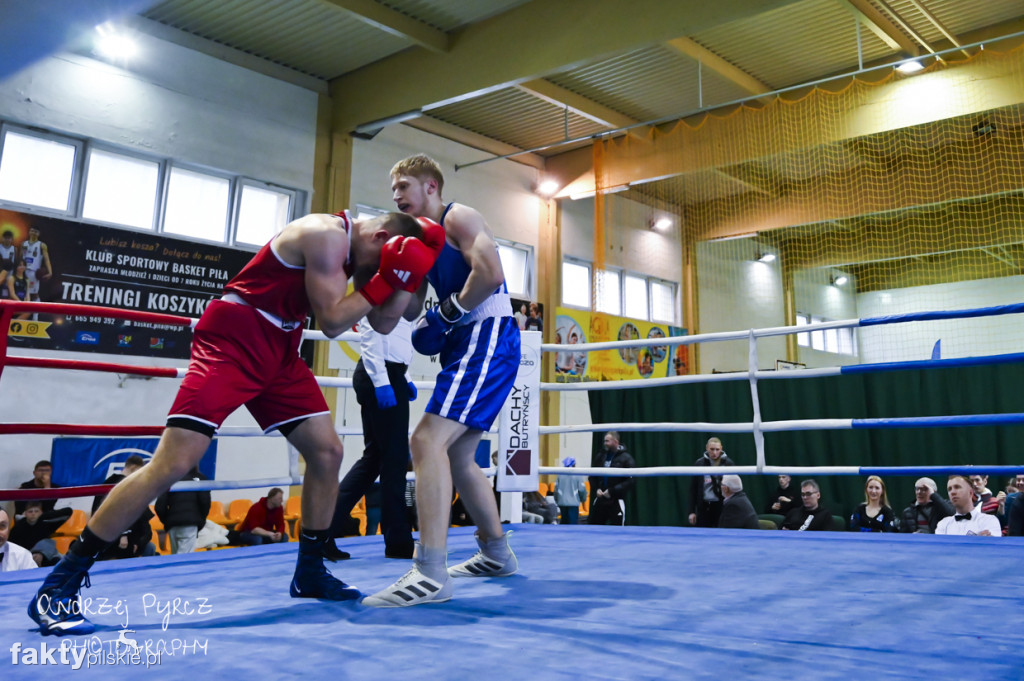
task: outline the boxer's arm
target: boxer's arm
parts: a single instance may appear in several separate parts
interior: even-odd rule
[[[372,308],[371,304],[359,293],[347,294],[348,278],[343,267],[349,251],[348,235],[339,230],[312,230],[302,236],[301,247],[305,263],[305,286],[312,310],[322,331],[329,337],[333,338],[349,329],[361,318],[368,315]]]
[[[463,309],[471,310],[488,298],[505,280],[496,244],[487,225],[479,212],[467,206],[456,204],[445,219],[448,237],[455,241],[471,269],[466,282],[458,296],[458,302]]]

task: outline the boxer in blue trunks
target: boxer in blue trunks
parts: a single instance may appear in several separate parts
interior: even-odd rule
[[[363,604],[376,607],[399,607],[448,601],[452,594],[453,577],[504,577],[515,573],[519,567],[503,530],[491,484],[475,461],[475,451],[483,433],[491,428],[515,381],[520,361],[520,338],[493,235],[480,213],[467,205],[442,201],[443,176],[436,162],[421,154],[398,162],[391,171],[393,198],[401,212],[442,223],[447,241],[427,277],[441,301],[416,323],[412,336],[413,347],[422,354],[439,355],[442,368],[424,415],[414,432],[410,444],[416,477],[416,494],[420,532],[412,569],[391,586],[363,600]],[[477,527],[478,553],[458,565],[447,567],[447,542],[453,483]]]

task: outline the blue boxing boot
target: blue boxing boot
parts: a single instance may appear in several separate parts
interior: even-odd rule
[[[290,586],[290,595],[294,598],[312,598],[337,601],[354,600],[361,596],[359,591],[334,577],[324,565],[324,546],[327,541],[331,541],[329,530],[314,531],[303,528],[300,534],[300,541],[296,567],[293,579]]]
[[[86,588],[90,586],[88,570],[94,562],[94,558],[78,556],[69,551],[47,577],[28,607],[28,614],[40,627],[40,632],[44,635],[82,635],[92,633],[95,627],[84,615],[80,593],[83,583]]]

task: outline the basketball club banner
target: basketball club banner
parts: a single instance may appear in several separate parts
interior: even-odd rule
[[[97,226],[55,218],[0,210],[0,234],[10,231],[19,253],[38,253],[33,263],[39,284],[39,301],[92,305],[170,314],[198,318],[211,300],[222,295],[223,286],[253,257],[251,253],[223,246],[199,244],[152,233]],[[178,358],[188,358],[192,333],[188,328],[118,319],[102,315],[64,315],[26,314],[10,323],[10,346],[15,347]],[[29,241],[29,229],[38,231],[36,242]]]
[[[126,460],[133,455],[138,455],[148,463],[152,457],[158,443],[159,438],[91,438],[59,437],[52,440],[51,457],[54,484],[64,487],[102,484],[110,475],[122,473]],[[199,466],[200,472],[208,479],[215,479],[218,440],[214,439],[201,460]]]

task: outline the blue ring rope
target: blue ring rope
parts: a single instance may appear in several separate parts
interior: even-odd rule
[[[1024,313],[1024,302],[1006,305],[962,310],[909,313],[866,318],[860,320],[860,327],[914,321],[925,321],[951,319],[972,318],[1007,314]]]
[[[872,363],[856,365],[849,365],[840,367],[840,374],[856,374],[903,370],[964,367],[993,365],[1024,362],[1024,353],[1012,353],[1008,354],[934,360],[920,360],[880,363]]]
[[[1024,424],[1024,413],[1009,413],[1005,414],[989,414],[946,416],[852,419],[852,429],[871,428],[887,429],[902,428],[933,427],[955,427],[968,426]]]

